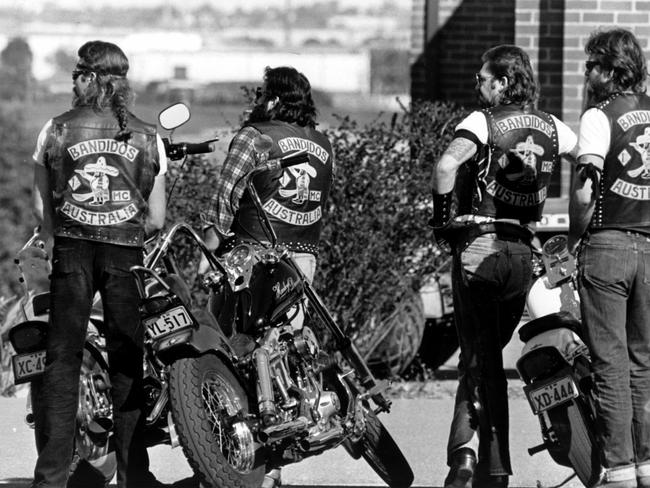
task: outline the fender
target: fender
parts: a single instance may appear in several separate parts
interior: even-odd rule
[[[157,356],[163,363],[168,364],[185,357],[196,357],[212,351],[229,363],[235,363],[236,354],[227,337],[223,332],[216,320],[209,312],[194,309],[192,313],[199,325],[198,328],[184,330],[161,341],[158,346]]]

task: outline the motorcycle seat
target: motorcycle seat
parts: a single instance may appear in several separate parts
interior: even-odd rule
[[[566,328],[572,331],[582,339],[582,329],[580,321],[575,318],[570,312],[564,311],[550,314],[532,320],[522,326],[519,330],[519,336],[522,342],[527,342],[533,337],[547,331],[560,328]]]

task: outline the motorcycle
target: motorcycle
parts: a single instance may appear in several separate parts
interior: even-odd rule
[[[537,257],[535,269],[538,276],[527,295],[527,307],[532,320],[522,326],[519,331],[520,338],[524,344],[521,355],[516,364],[516,368],[525,385],[524,390],[533,412],[539,419],[543,443],[528,450],[530,455],[547,450],[556,463],[573,469],[580,480],[587,487],[593,486],[599,479],[601,467],[595,436],[595,401],[590,365],[589,351],[582,338],[579,303],[575,280],[576,266],[574,258],[568,253],[566,235],[557,235],[546,241]]]
[[[106,482],[112,480],[117,468],[111,441],[113,421],[113,407],[110,394],[103,311],[100,296],[95,295],[88,326],[81,367],[74,453],[71,474],[88,472],[93,478],[100,477]],[[15,353],[12,358],[14,384],[30,384],[25,421],[29,427],[34,428],[34,418],[32,407],[39,395],[42,374],[45,368],[45,347],[49,315],[49,276],[51,268],[45,246],[36,232],[18,253],[15,261],[19,268],[24,289],[16,322],[9,331],[8,336]],[[146,402],[146,441],[148,446],[164,443],[177,446],[173,423],[169,415],[166,365],[158,359],[157,353],[165,351],[157,340],[160,334],[147,328],[145,343],[145,357],[144,361]],[[187,155],[212,152],[212,140],[201,143],[173,143],[171,137],[162,139],[169,160],[183,160]],[[155,266],[178,231],[186,227],[176,226],[167,235],[161,234],[147,241],[144,262]],[[175,104],[160,112],[159,120],[162,127],[172,131],[190,119],[189,109],[183,104]],[[165,256],[165,262],[171,268],[174,264],[172,256]],[[177,287],[181,280],[171,283]],[[35,441],[39,449],[38,436]]]
[[[269,242],[240,242],[222,256],[208,255],[210,268],[201,281],[210,292],[207,318],[197,329],[192,316],[188,328],[175,333],[195,335],[193,352],[172,362],[169,371],[171,410],[179,440],[187,459],[203,485],[222,488],[258,488],[268,470],[296,462],[342,445],[355,460],[363,457],[384,482],[394,488],[408,488],[413,480],[413,473],[403,454],[378,417],[377,413],[389,411],[390,403],[353,343],[347,338],[285,247],[280,244],[253,184],[254,176],[263,171],[278,170],[308,161],[307,156],[296,154],[277,160],[266,160],[267,143],[256,141],[257,156],[262,160],[247,176],[247,187],[256,203],[260,219],[269,236]],[[327,354],[316,333],[327,331],[335,346]],[[301,310],[306,319],[302,327],[293,327],[292,322]],[[199,339],[208,329],[215,336],[205,341]],[[168,294],[166,302],[173,311],[173,294]],[[313,329],[311,325],[318,322],[324,330]],[[169,349],[187,347],[176,345]]]

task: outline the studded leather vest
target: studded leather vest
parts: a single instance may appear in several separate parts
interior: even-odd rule
[[[55,220],[54,227],[55,235],[130,246],[142,246],[144,239],[144,225],[148,198],[159,168],[155,126],[144,123],[130,114],[128,123],[132,136],[126,143],[113,139],[119,128],[117,121],[112,113],[98,114],[89,107],[78,107],[53,119],[50,141],[45,149],[45,164],[49,171],[54,195]]]
[[[284,244],[293,251],[317,254],[322,225],[322,217],[325,203],[331,187],[333,152],[329,141],[320,131],[280,121],[250,124],[256,129],[272,138],[273,144],[269,154],[269,159],[277,158],[305,148],[309,155],[309,163],[274,171],[268,171],[257,175],[254,180],[255,187],[277,235],[279,242]],[[231,228],[237,237],[265,241],[269,240],[260,223],[251,195],[245,190]]]
[[[644,94],[618,94],[598,104],[597,108],[603,111],[610,121],[610,148],[606,156],[600,183],[599,194],[590,226],[591,229],[606,228],[622,228],[649,234],[650,230],[650,98]]]
[[[475,158],[460,169],[457,180],[456,189],[460,214],[475,214],[502,219],[515,219],[524,224],[541,219],[543,209],[553,169],[559,160],[557,128],[551,116],[544,112],[533,109],[525,111],[518,107],[504,105],[483,110],[488,126],[488,140],[486,145],[480,148]]]

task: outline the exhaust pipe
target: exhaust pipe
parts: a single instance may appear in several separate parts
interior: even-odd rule
[[[344,432],[343,427],[339,426],[327,431],[319,433],[304,440],[300,441],[300,446],[303,450],[308,451],[324,448],[343,440],[344,436]]]
[[[275,423],[276,419],[276,408],[274,399],[270,367],[269,353],[265,348],[261,347],[252,352],[258,376],[258,383],[257,387],[258,405],[259,411],[264,425],[269,425]]]
[[[264,443],[277,441],[284,438],[300,434],[306,431],[309,425],[308,418],[301,416],[295,420],[269,427],[259,431],[258,436],[259,440]]]

